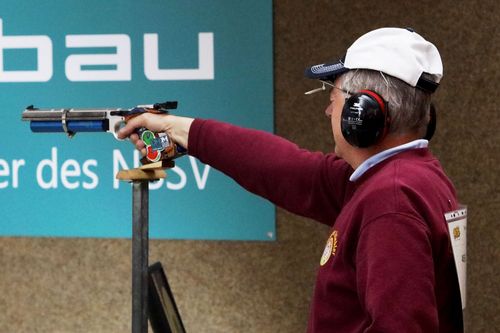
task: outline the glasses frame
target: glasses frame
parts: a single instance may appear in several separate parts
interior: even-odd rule
[[[310,95],[319,92],[326,91],[326,86],[329,86],[333,88],[342,91],[345,95],[346,93],[346,97],[348,97],[352,94],[350,92],[342,88],[338,87],[331,83],[327,81],[322,80],[318,80],[322,83],[322,86],[319,88],[314,89],[306,92],[303,94]]]

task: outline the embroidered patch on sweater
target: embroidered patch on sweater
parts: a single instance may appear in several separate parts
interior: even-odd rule
[[[332,234],[330,236],[327,241],[325,248],[320,261],[320,265],[323,266],[327,263],[330,258],[330,257],[335,256],[338,244],[338,234],[337,230],[333,230]]]

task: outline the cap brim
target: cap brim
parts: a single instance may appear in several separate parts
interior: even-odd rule
[[[350,70],[344,66],[342,60],[339,61],[331,63],[327,63],[315,65],[310,67],[305,70],[305,77],[312,79],[316,79],[333,82],[338,76]]]

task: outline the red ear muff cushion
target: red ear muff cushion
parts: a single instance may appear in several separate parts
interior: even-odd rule
[[[362,90],[358,93],[363,93],[368,95],[375,99],[377,102],[382,112],[385,114],[387,113],[386,107],[386,103],[385,102],[381,96],[375,92],[370,90]]]

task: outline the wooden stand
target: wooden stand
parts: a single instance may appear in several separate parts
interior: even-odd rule
[[[166,174],[164,169],[171,168],[175,165],[171,160],[170,162],[158,162],[145,165],[138,168],[127,170],[122,170],[117,173],[116,179],[130,182],[143,181],[148,181],[146,182],[154,181],[160,179],[166,178]]]

